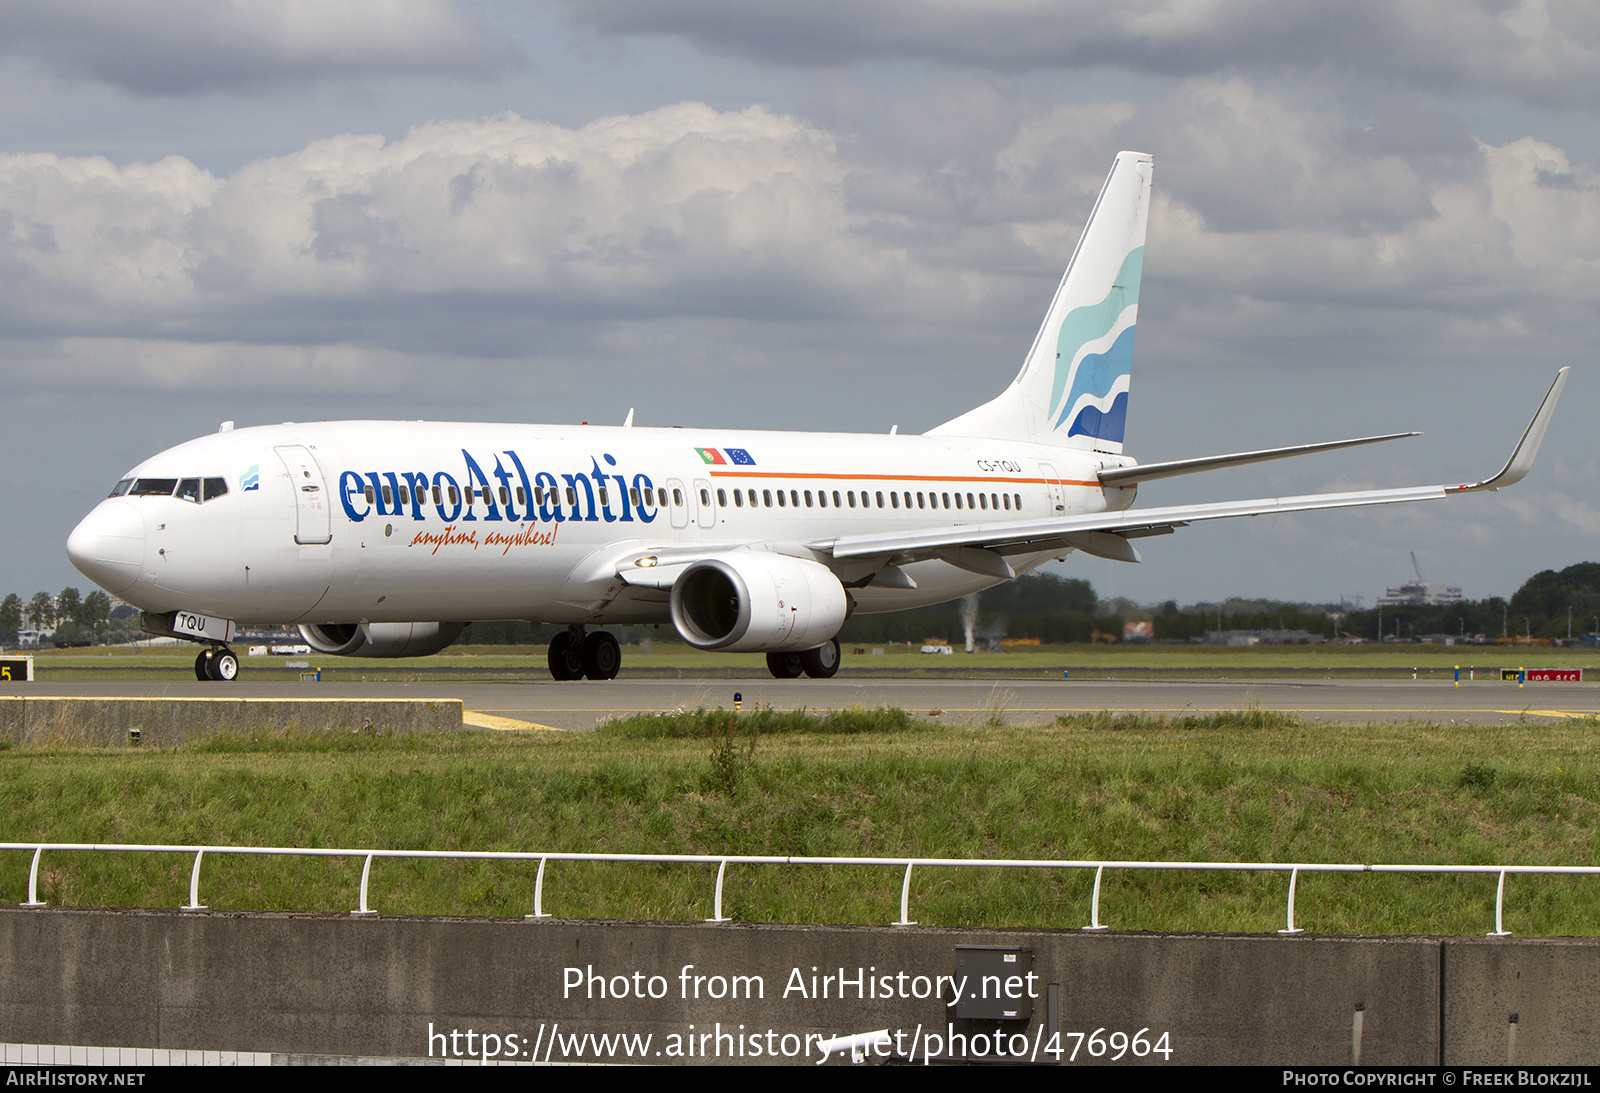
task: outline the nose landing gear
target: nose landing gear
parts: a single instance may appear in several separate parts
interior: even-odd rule
[[[213,646],[202,650],[198,655],[195,662],[195,670],[196,678],[201,681],[232,681],[238,677],[239,665],[236,654],[226,646]]]

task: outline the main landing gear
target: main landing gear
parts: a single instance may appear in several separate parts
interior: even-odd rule
[[[210,646],[199,652],[195,662],[195,670],[196,678],[201,681],[233,681],[238,677],[239,665],[236,654],[226,646]]]
[[[835,638],[827,643],[814,649],[801,652],[769,653],[766,658],[768,669],[774,677],[782,679],[798,678],[802,674],[815,678],[831,678],[837,673],[840,661],[840,646]]]
[[[570,626],[567,631],[556,635],[549,644],[547,658],[550,673],[557,680],[575,680],[583,678],[602,680],[615,678],[620,668],[621,656],[619,643],[611,633],[603,631],[585,635],[583,626]]]
[[[603,631],[587,633],[582,625],[573,625],[550,640],[547,653],[547,663],[552,676],[560,682],[583,679],[604,680],[615,678],[620,668],[621,654],[619,643],[611,633]],[[782,679],[793,679],[804,675],[814,678],[830,678],[837,674],[840,663],[840,645],[834,639],[816,648],[800,652],[768,653],[766,659],[768,668],[773,676]],[[196,661],[197,676],[202,672],[201,661]]]

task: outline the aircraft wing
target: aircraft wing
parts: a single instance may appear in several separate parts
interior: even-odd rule
[[[1054,517],[1037,520],[969,524],[951,528],[851,536],[811,542],[810,546],[841,560],[882,556],[891,565],[935,557],[973,571],[999,577],[1015,576],[1004,556],[1069,548],[1116,560],[1139,561],[1139,556],[1128,539],[1171,533],[1175,528],[1216,519],[1390,504],[1435,499],[1461,493],[1498,489],[1518,483],[1531,468],[1570,369],[1562,367],[1505,466],[1494,476],[1478,482],[1230,501]]]

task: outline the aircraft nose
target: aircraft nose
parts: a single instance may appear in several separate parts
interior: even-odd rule
[[[141,572],[145,542],[145,529],[142,513],[131,503],[119,500],[104,501],[79,523],[67,540],[67,553],[74,567],[111,594],[120,594],[133,587]]]

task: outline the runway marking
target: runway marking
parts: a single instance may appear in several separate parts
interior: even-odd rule
[[[463,725],[498,731],[522,731],[529,730],[561,732],[565,730],[552,726],[473,711],[464,711],[463,716]]]

